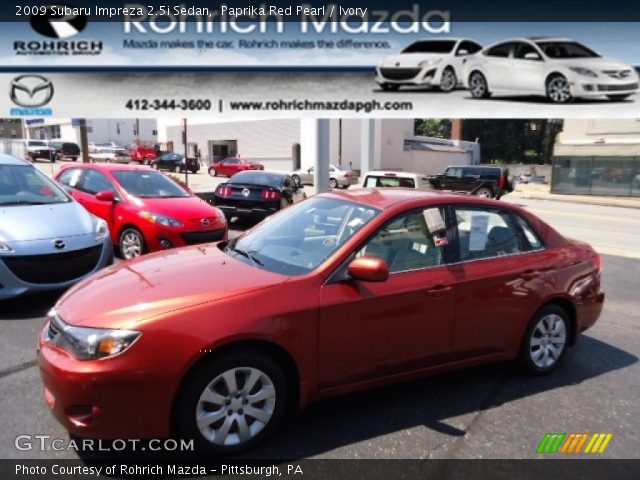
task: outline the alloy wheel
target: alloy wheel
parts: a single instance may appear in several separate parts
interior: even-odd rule
[[[488,90],[485,78],[482,74],[475,72],[471,77],[469,84],[470,89],[471,93],[474,98],[482,98],[487,96]]]
[[[547,87],[547,94],[550,100],[556,103],[566,103],[572,98],[571,93],[570,86],[568,82],[565,77],[560,76],[556,76],[549,81]]]
[[[331,177],[329,184],[329,185],[332,189],[336,189],[338,187],[338,183],[336,179],[332,178]]]
[[[276,390],[273,382],[266,373],[256,368],[250,367],[239,367],[224,371],[207,385],[201,394],[196,406],[195,418],[197,426],[204,438],[215,445],[224,446],[240,445],[249,441],[261,432],[269,423],[275,411],[276,399]]]
[[[440,87],[441,91],[450,92],[455,88],[457,81],[455,73],[451,68],[448,68],[443,72],[441,80]]]
[[[298,175],[294,175],[293,174],[292,179],[297,187],[299,187],[301,183],[301,180],[299,176]]]
[[[126,230],[123,234],[121,239],[120,246],[121,252],[124,258],[128,260],[140,256],[143,252],[143,240],[139,233],[133,230]]]
[[[535,326],[532,331],[529,343],[529,352],[531,360],[535,366],[541,369],[548,369],[554,365],[560,358],[566,346],[567,334],[565,321],[560,315],[554,314],[549,314],[542,317]]]
[[[493,196],[491,191],[487,188],[480,188],[476,193],[475,195],[482,198],[492,198]]]

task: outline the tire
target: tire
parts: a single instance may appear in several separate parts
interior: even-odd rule
[[[330,178],[329,184],[330,188],[334,189],[338,188],[338,183],[336,179],[334,178]]]
[[[173,168],[173,172],[176,173],[180,173],[182,172],[182,168],[178,165],[175,165]]]
[[[213,169],[209,169],[209,175],[213,177],[217,177],[218,175],[218,174],[215,168],[211,168]]]
[[[140,231],[133,227],[129,227],[122,230],[119,240],[119,246],[122,257],[126,260],[137,258],[146,252],[146,244],[144,237]]]
[[[381,88],[385,91],[398,91],[400,86],[401,85],[395,84],[384,83],[380,84]]]
[[[475,191],[474,195],[475,195],[482,198],[493,198],[494,196],[492,190],[487,187],[482,187]]]
[[[261,353],[244,349],[223,354],[213,359],[188,376],[177,396],[173,418],[173,431],[179,438],[193,439],[197,450],[215,455],[231,455],[252,448],[273,433],[285,417],[289,403],[287,379],[279,365],[270,357]],[[247,393],[243,388],[246,381],[255,378],[252,388]],[[201,420],[200,427],[196,418],[209,415],[211,424]],[[251,402],[249,396],[266,396],[263,400]],[[241,438],[241,426],[249,427],[242,434],[245,438]],[[248,412],[256,413],[255,417]]]
[[[198,173],[198,170],[192,170],[194,169],[190,170],[190,173],[195,175],[196,174]]]
[[[149,159],[145,157],[142,162],[143,165],[148,165],[150,164],[150,160]]]
[[[298,187],[301,185],[301,178],[297,175],[292,175],[292,180],[293,180],[295,185]]]
[[[617,95],[613,94],[615,95],[607,95],[607,98],[612,101],[623,101],[630,97],[630,94],[623,94]]]
[[[450,92],[454,90],[457,84],[457,78],[454,69],[451,67],[446,67],[443,72],[441,78],[439,89],[444,92]]]
[[[490,97],[491,93],[486,79],[482,73],[476,71],[471,74],[469,78],[469,89],[473,98],[486,98]]]
[[[565,310],[555,305],[548,305],[537,312],[527,330],[523,339],[520,354],[520,360],[523,366],[529,373],[538,375],[547,373],[557,368],[566,353],[570,329],[568,316]]]
[[[152,163],[151,166],[151,168],[155,170],[159,170],[159,165],[156,163]]]
[[[111,163],[112,161],[110,158],[106,158],[105,161],[105,163]]]
[[[558,74],[550,77],[546,83],[546,96],[551,102],[559,104],[567,103],[573,100],[570,89],[569,81],[562,75]]]
[[[78,161],[77,160],[77,157],[71,157],[71,161],[74,162]]]

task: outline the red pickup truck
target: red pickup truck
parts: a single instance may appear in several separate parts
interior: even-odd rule
[[[157,158],[158,150],[156,145],[151,143],[150,144],[144,143],[139,143],[137,144],[133,144],[128,147],[127,150],[132,161],[135,162],[140,163],[144,165],[148,165]]]

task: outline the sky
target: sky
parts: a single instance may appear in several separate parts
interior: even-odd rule
[[[287,21],[284,34],[249,34],[221,33],[205,34],[189,33],[185,34],[173,33],[165,35],[149,34],[124,34],[122,22],[90,22],[83,32],[68,40],[101,40],[105,46],[100,57],[77,56],[65,57],[17,56],[13,50],[13,42],[17,40],[48,40],[32,31],[28,23],[3,23],[3,28],[0,32],[0,67],[8,68],[12,65],[31,65],[48,66],[52,65],[115,66],[152,66],[156,65],[215,66],[373,66],[382,58],[399,51],[407,45],[419,39],[443,37],[448,35],[412,34],[300,34],[300,24]],[[557,36],[568,37],[584,43],[605,56],[640,66],[640,22],[589,23],[533,22],[453,22],[449,37],[470,37],[485,45],[510,37],[529,36]],[[211,41],[263,40],[344,40],[371,41],[384,42],[387,47],[367,50],[355,49],[326,50],[282,49],[216,49],[210,50],[186,49],[124,49],[122,41],[126,39],[169,41],[173,40],[192,41],[200,39]]]

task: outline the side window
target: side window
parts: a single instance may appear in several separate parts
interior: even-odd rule
[[[77,188],[77,185],[83,171],[79,169],[69,169],[64,171],[60,177],[59,176],[58,182],[64,185],[68,186],[72,188]]]
[[[457,207],[456,213],[459,248],[459,260],[464,261],[508,255],[524,251],[516,228],[507,212],[491,209],[491,210],[469,207]]]
[[[509,56],[512,44],[510,43],[504,43],[495,46],[489,49],[486,53],[487,56],[496,57],[508,58]]]
[[[456,54],[458,55],[462,55],[461,51],[466,51],[468,55],[474,54],[481,50],[482,48],[480,45],[474,42],[468,41],[464,41],[462,42],[461,42],[458,48]]]
[[[94,195],[99,192],[106,191],[111,191],[115,193],[113,186],[105,176],[101,173],[94,170],[87,170],[82,182],[82,186],[81,190],[87,193]]]
[[[514,216],[518,225],[521,229],[527,242],[530,249],[535,250],[542,249],[544,246],[542,242],[538,236],[534,231],[527,221],[524,220],[521,216],[516,214]]]
[[[400,215],[392,220],[383,227],[357,252],[356,257],[369,256],[383,259],[388,263],[390,272],[399,272],[419,269],[441,265],[443,261],[443,246],[435,246],[433,236],[429,233],[425,218],[422,211],[418,210]],[[441,210],[441,215],[445,214]]]
[[[462,174],[463,169],[459,167],[451,167],[453,168],[449,168],[445,171],[445,175],[451,177],[461,178],[463,174],[463,172]]]
[[[464,176],[467,177],[478,177],[480,174],[480,169],[476,168],[465,168],[463,171]]]
[[[536,56],[540,60],[540,56],[536,49],[531,45],[527,43],[516,43],[514,51],[514,58],[519,59],[536,60],[536,58],[527,58],[527,54],[532,54]]]

